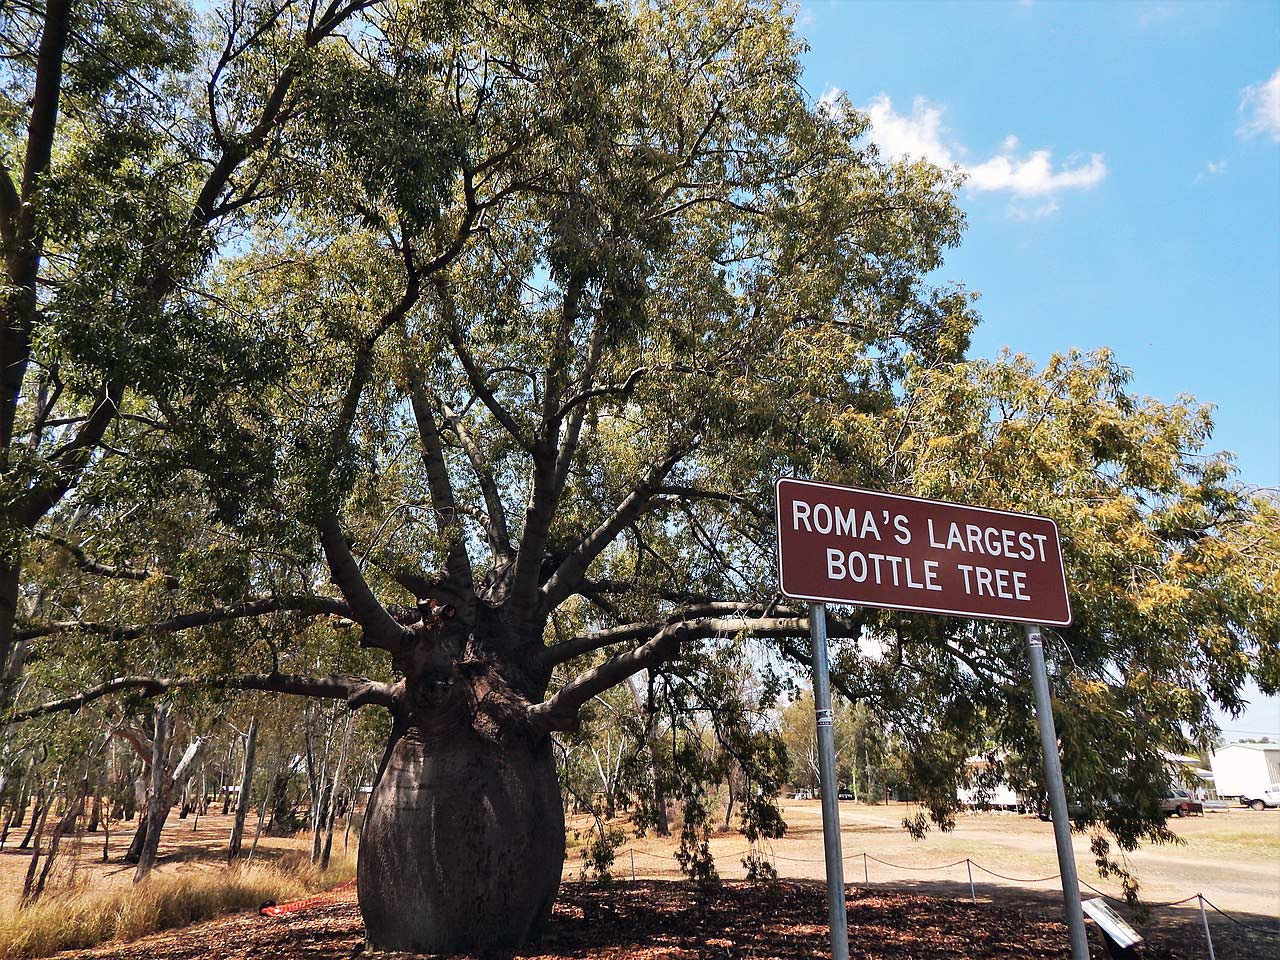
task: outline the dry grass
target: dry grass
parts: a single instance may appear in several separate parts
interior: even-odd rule
[[[355,875],[355,856],[335,855],[328,870],[322,871],[304,855],[287,855],[273,862],[235,865],[216,872],[207,870],[191,874],[155,875],[143,883],[96,893],[81,892],[49,897],[0,919],[0,960],[27,960],[65,950],[91,947],[111,941],[126,941],[238,910],[256,907],[268,900],[283,903],[341,884]]]

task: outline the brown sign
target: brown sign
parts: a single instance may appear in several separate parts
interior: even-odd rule
[[[978,618],[1064,626],[1072,621],[1056,523],[1047,518],[784,477],[776,483],[779,564],[782,592],[792,598]]]

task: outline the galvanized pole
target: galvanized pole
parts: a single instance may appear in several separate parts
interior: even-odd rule
[[[1066,917],[1073,960],[1089,960],[1090,956],[1081,902],[1078,878],[1070,834],[1067,805],[1044,656],[1040,627],[1034,624],[1025,624],[1025,632],[1030,662],[1037,718],[1042,749],[1045,778],[1052,819],[1064,897]]]
[[[1208,960],[1216,960],[1213,943],[1205,909],[1205,901],[1202,894],[1197,894],[1198,898],[1203,928],[1205,933],[1208,953]]]
[[[829,906],[830,940],[833,960],[849,960],[849,951],[837,789],[827,646],[826,611],[823,603],[809,603],[812,648],[813,686],[817,732],[825,859]]]

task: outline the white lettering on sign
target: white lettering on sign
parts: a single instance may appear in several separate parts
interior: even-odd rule
[[[1063,559],[1056,526],[1047,518],[869,490],[786,478],[777,483],[779,556],[783,593],[796,598],[1060,625],[1071,623]]]
[[[916,590],[940,591],[942,587],[936,582],[939,563],[930,559],[918,562],[912,558],[893,555],[855,551],[844,552],[834,548],[826,548],[827,578],[831,580],[849,579],[857,583],[867,582],[869,577],[877,585],[886,584]]]

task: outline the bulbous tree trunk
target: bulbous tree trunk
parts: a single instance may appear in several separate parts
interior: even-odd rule
[[[519,735],[498,744],[465,727],[433,730],[410,727],[396,734],[383,772],[370,799],[359,848],[358,895],[369,944],[373,949],[442,953],[518,947],[537,938],[550,915],[560,880],[565,851],[561,797],[549,741],[533,742]]]
[[[406,677],[388,749],[363,820],[358,865],[358,895],[369,947],[376,950],[451,953],[517,948],[538,938],[550,914],[560,881],[565,852],[563,809],[550,738],[525,724],[519,698],[493,661],[461,654],[458,643],[449,654],[433,643],[424,643],[398,659]]]

